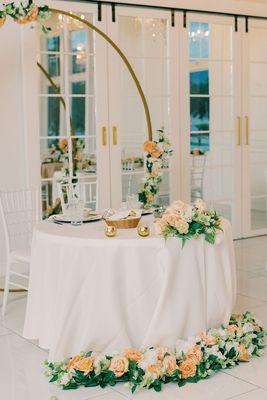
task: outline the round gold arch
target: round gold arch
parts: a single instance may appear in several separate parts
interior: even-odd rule
[[[132,78],[140,95],[143,105],[145,113],[147,126],[148,140],[152,141],[152,127],[150,114],[148,104],[144,93],[140,83],[129,61],[123,52],[111,38],[101,30],[94,25],[90,22],[72,13],[66,11],[53,8],[49,8],[49,11],[59,14],[67,16],[76,20],[84,24],[89,28],[93,30],[105,39],[114,49],[118,54],[123,61],[131,75]]]

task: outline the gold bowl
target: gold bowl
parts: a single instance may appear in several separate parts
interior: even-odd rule
[[[108,226],[112,226],[117,228],[118,229],[127,229],[136,228],[138,225],[140,221],[141,217],[135,217],[137,218],[133,218],[117,220],[105,219],[105,221]]]

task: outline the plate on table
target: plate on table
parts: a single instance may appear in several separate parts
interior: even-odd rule
[[[83,218],[83,223],[94,222],[94,221],[98,221],[102,219],[102,217],[100,214],[92,213]],[[53,217],[54,221],[65,223],[71,223],[71,220],[69,216],[62,214],[58,214]]]
[[[142,216],[147,215],[153,214],[153,213],[155,209],[153,208],[149,208],[151,209],[141,209]]]

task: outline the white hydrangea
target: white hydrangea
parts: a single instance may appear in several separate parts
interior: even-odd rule
[[[139,367],[143,369],[144,370],[150,365],[156,364],[158,360],[158,356],[157,351],[156,349],[148,349],[144,354],[142,360],[138,363]]]
[[[254,327],[251,323],[247,322],[243,325],[243,326],[242,328],[244,333],[246,333],[253,332],[254,328]]]
[[[235,341],[230,341],[226,343],[225,348],[227,352],[228,352],[232,349],[233,347],[238,355],[239,349],[239,343]]]

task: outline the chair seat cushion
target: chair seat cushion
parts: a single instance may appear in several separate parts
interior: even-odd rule
[[[24,249],[19,249],[12,251],[10,255],[11,257],[14,261],[25,262],[30,263],[31,252],[30,248],[22,248]]]

